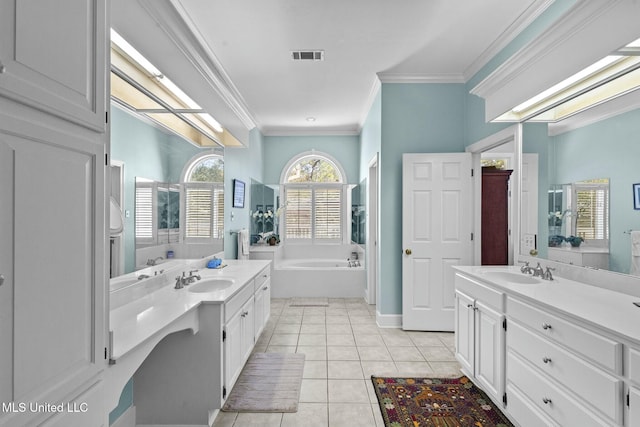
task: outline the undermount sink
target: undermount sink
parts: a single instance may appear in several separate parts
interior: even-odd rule
[[[202,281],[188,286],[189,292],[200,293],[212,292],[220,290],[227,288],[231,286],[235,283],[235,280],[230,278],[213,278],[211,279],[206,279]]]
[[[493,272],[486,272],[485,275],[489,278],[506,281],[508,282],[522,284],[538,284],[542,282],[539,279],[523,274],[516,273],[504,271],[495,271]]]

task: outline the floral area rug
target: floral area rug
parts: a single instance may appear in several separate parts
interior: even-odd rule
[[[482,390],[478,388],[465,376],[458,378],[389,378],[372,376],[372,381],[386,427],[513,427],[512,423],[500,411]]]

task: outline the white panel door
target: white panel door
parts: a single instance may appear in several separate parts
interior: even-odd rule
[[[540,244],[546,244],[546,242],[538,242],[538,153],[523,153],[521,177],[522,175],[521,201],[522,205],[521,214],[521,231],[520,254],[529,255],[531,250],[537,249]]]
[[[452,266],[472,264],[472,218],[471,153],[451,153],[447,154],[403,154],[403,222],[402,226],[403,244],[403,330],[453,331],[455,306],[454,277]]]

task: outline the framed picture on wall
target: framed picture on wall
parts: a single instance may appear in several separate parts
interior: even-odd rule
[[[244,208],[245,196],[245,182],[234,178],[233,183],[233,201],[232,208]]]
[[[640,183],[635,183],[637,184],[633,184],[634,208],[636,210],[640,210]]]

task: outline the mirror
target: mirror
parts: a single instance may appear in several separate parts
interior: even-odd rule
[[[279,219],[276,213],[279,207],[279,187],[276,185],[266,185],[257,180],[252,178],[251,180],[250,199],[250,226],[251,244],[264,243],[262,237],[272,233],[279,234]]]
[[[351,239],[352,243],[365,245],[366,225],[366,217],[365,212],[366,196],[367,192],[366,187],[366,177],[357,185],[352,188],[351,193],[351,202],[352,206],[351,213]]]
[[[544,133],[531,130],[531,124],[524,124],[524,152],[538,152],[539,165],[538,169],[539,197],[537,245],[540,257],[561,262],[598,268],[626,274],[630,272],[631,258],[630,231],[639,229],[640,224],[637,212],[633,208],[632,185],[640,180],[633,161],[640,153],[637,136],[640,129],[640,108],[617,114],[612,113],[604,119],[548,137],[545,124]],[[565,239],[571,235],[585,239],[574,247]]]

